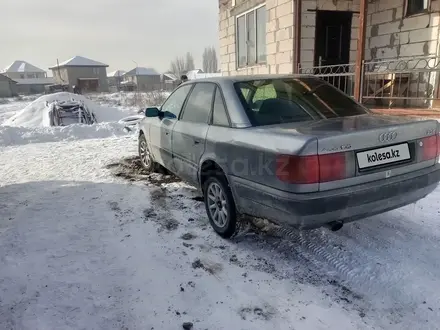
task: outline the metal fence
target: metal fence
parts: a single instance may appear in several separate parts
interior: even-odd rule
[[[438,85],[440,66],[440,58],[436,56],[430,56],[428,57],[418,57],[389,60],[364,62],[363,66],[362,97],[363,103],[377,106],[396,107],[430,107],[433,100],[438,100],[440,95]]]
[[[345,64],[341,65],[322,66],[310,67],[299,67],[299,75],[313,75],[319,77],[324,80],[331,84],[350,96],[354,96],[355,64]]]
[[[376,107],[433,107],[433,101],[440,100],[439,84],[440,76],[440,57],[436,56],[428,56],[424,57],[415,57],[387,60],[365,61],[362,68],[361,91],[361,99],[362,103]],[[314,75],[328,82],[341,90],[350,96],[354,96],[355,66],[354,62],[349,64],[315,67],[299,68],[300,75]]]

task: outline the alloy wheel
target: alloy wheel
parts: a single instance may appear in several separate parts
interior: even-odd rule
[[[151,162],[150,153],[148,149],[147,143],[146,143],[145,139],[142,139],[139,146],[139,152],[141,160],[144,166],[148,168],[151,166]]]
[[[229,216],[227,199],[225,194],[222,188],[218,183],[212,182],[208,188],[207,195],[207,199],[208,209],[210,213],[212,220],[218,227],[222,228],[226,226],[228,222],[228,216]]]

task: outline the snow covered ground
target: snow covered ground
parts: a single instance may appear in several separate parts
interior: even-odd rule
[[[0,122],[0,146],[4,146],[20,144],[48,142],[64,140],[73,140],[91,138],[101,138],[119,136],[123,136],[128,133],[124,130],[125,125],[118,122],[122,119],[137,114],[136,108],[130,107],[116,107],[96,103],[81,95],[77,95],[65,92],[42,96],[32,101],[28,99],[18,102],[13,102],[13,99],[8,99],[6,103],[0,104]],[[68,101],[72,99],[83,102],[95,115],[99,124],[91,125],[76,124],[63,127],[51,127],[49,120],[49,107],[46,106],[46,101],[50,103],[56,100],[61,101]]]
[[[440,224],[440,189],[415,205],[348,225],[336,233],[323,229],[305,232],[269,227],[265,230],[249,229],[231,241],[220,239],[209,227],[203,204],[192,188],[173,177],[142,172],[136,158],[136,134],[121,133],[115,122],[108,122],[106,134],[100,135],[97,125],[85,129],[80,125],[65,128],[0,126],[0,329],[181,329],[184,322],[192,322],[195,329],[306,329],[437,329],[440,321]],[[10,119],[13,102],[0,105],[0,115],[6,113],[5,120]],[[128,116],[134,111],[122,110]]]

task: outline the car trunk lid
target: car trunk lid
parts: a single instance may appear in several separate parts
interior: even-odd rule
[[[318,141],[318,155],[339,154],[344,153],[346,178],[320,184],[320,190],[329,190],[391,177],[417,170],[434,165],[436,159],[426,155],[426,143],[431,143],[429,137],[438,135],[438,123],[434,120],[423,120],[417,121],[413,119],[376,115],[362,115],[351,117],[337,118],[315,122],[297,129],[300,133],[317,137]]]
[[[264,128],[268,134],[287,137],[293,133],[302,135],[305,139],[312,138],[317,140],[315,152],[318,158],[319,178],[319,191],[331,190],[388,178],[415,171],[434,165],[436,161],[438,132],[438,123],[434,120],[418,120],[390,116],[374,115],[364,115],[326,119],[313,122],[289,123]],[[300,155],[311,155],[301,151]],[[427,149],[430,154],[426,157]]]

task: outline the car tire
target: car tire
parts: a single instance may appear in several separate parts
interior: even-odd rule
[[[152,172],[156,171],[157,167],[157,163],[153,160],[144,134],[140,134],[138,142],[138,151],[142,167],[147,171]]]
[[[211,225],[217,234],[224,238],[230,238],[236,234],[238,230],[238,220],[236,207],[232,193],[225,177],[220,175],[211,175],[204,183],[204,190],[203,188],[205,207]]]

